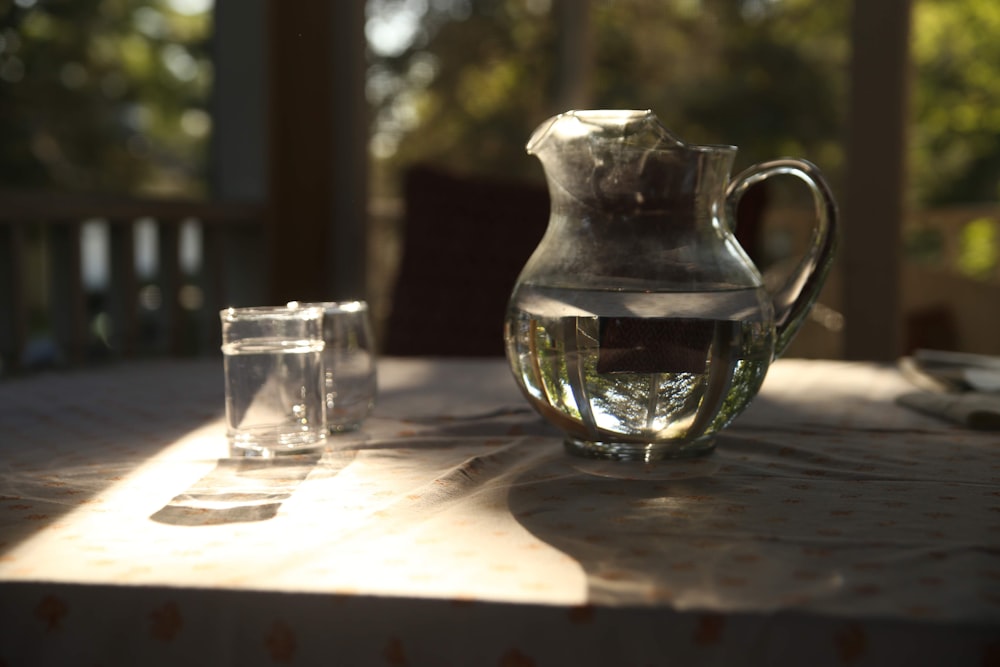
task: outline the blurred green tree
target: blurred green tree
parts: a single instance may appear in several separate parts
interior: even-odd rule
[[[591,3],[590,50],[593,55],[591,106],[599,108],[651,108],[683,139],[696,142],[736,143],[746,163],[790,153],[812,158],[832,173],[841,168],[847,38],[848,3],[816,3],[803,0],[690,0],[668,3],[657,0],[619,0]],[[539,121],[564,109],[554,107],[557,78],[558,15],[552,2],[517,0],[486,0],[421,3],[404,0],[379,0],[368,3],[374,20],[409,6],[421,9],[422,28],[410,43],[388,56],[375,53],[370,84],[375,111],[374,155],[390,172],[416,160],[444,163],[455,169],[506,176],[541,175],[524,154],[523,144]]]
[[[374,157],[390,174],[404,165],[419,161],[444,164],[453,170],[484,174],[515,176],[530,173],[532,166],[522,147],[535,125],[548,116],[556,32],[547,4],[508,0],[442,1],[429,4],[404,0],[376,0],[369,2],[370,24],[414,4],[425,11],[411,20],[420,20],[421,31],[413,40],[394,53],[377,39],[372,40],[375,51],[369,77],[369,96],[375,108],[372,148]]]
[[[915,71],[913,98],[913,127],[910,158],[913,197],[917,205],[931,206],[945,204],[997,201],[1000,196],[1000,38],[1000,4],[993,0],[920,0],[914,5],[912,54]]]
[[[99,193],[198,196],[206,191],[207,138],[211,128],[207,105],[211,88],[211,68],[207,45],[211,32],[210,2],[177,2],[173,0],[0,0],[0,182],[3,188],[26,188]]]
[[[617,0],[591,3],[592,105],[596,107],[650,107],[686,141],[737,143],[741,162],[748,163],[784,154],[801,155],[820,163],[837,188],[843,167],[851,2],[816,3],[809,0]],[[561,109],[553,108],[559,26],[553,3],[543,0],[370,0],[372,17],[410,7],[421,27],[388,58],[374,52],[372,82],[376,115],[374,154],[390,171],[415,160],[438,161],[459,169],[500,174],[538,174],[523,155],[523,141],[538,122]],[[1000,188],[1000,4],[992,0],[915,0],[913,12],[913,71],[910,198],[918,206],[997,200]]]
[[[211,0],[0,0],[0,175],[2,186],[142,194],[205,194],[211,83]],[[820,163],[836,184],[842,166],[850,1],[818,3],[807,0],[613,0],[590,4],[591,96],[593,107],[651,107],[683,138],[691,141],[736,143],[741,149],[740,160],[748,163],[781,154],[799,154]],[[374,115],[372,150],[380,181],[414,160],[440,162],[465,171],[539,177],[540,171],[523,152],[523,144],[536,124],[556,111],[558,24],[554,0],[368,0],[369,37],[373,45],[368,87]],[[914,0],[913,61],[914,65],[911,198],[918,205],[997,200],[1000,190],[1000,5],[993,0]]]

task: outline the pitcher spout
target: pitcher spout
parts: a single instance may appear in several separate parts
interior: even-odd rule
[[[653,112],[648,110],[571,110],[557,115],[545,121],[533,132],[526,146],[527,152],[541,158],[554,143],[564,144],[577,142],[592,143],[611,139],[621,141],[635,149],[653,150],[674,147],[680,148],[687,146],[663,126]]]
[[[564,194],[580,202],[608,210],[653,212],[681,206],[688,207],[694,198],[706,201],[716,200],[722,195],[736,151],[735,146],[719,145],[702,146],[685,143],[668,130],[651,110],[572,110],[548,119],[537,128],[528,141],[526,149],[541,161],[554,199]]]

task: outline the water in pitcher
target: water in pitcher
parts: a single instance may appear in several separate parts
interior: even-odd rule
[[[566,444],[619,443],[627,454],[631,442],[640,447],[663,441],[706,442],[738,414],[758,391],[772,357],[774,339],[769,298],[758,288],[689,293],[562,289],[522,284],[513,296],[505,334],[508,355],[520,385],[537,410],[570,435]]]

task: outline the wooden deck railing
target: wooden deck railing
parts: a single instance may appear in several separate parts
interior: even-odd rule
[[[0,377],[46,363],[78,365],[104,357],[116,358],[217,353],[219,341],[218,310],[229,305],[250,305],[263,302],[268,289],[264,248],[265,205],[253,202],[207,202],[128,199],[0,192]],[[970,221],[985,218],[1000,222],[1000,206],[988,205],[913,212],[905,230],[932,232],[934,246],[921,265],[945,275],[958,275],[961,232]],[[100,225],[107,245],[105,284],[96,292],[85,283],[82,232],[87,224]],[[136,237],[141,225],[156,227],[157,269],[152,275],[137,270]],[[194,270],[183,265],[180,253],[182,229],[192,225],[200,239],[199,263]],[[988,273],[968,282],[978,289],[1000,286],[1000,262]],[[808,234],[808,220],[779,225],[795,233]],[[1000,258],[1000,239],[996,239],[995,256]],[[965,329],[983,328],[974,322]],[[955,303],[964,303],[957,293]]]
[[[218,349],[218,310],[227,305],[255,300],[265,288],[262,253],[264,207],[260,203],[122,199],[43,194],[0,193],[0,376],[39,364],[82,364],[101,357],[201,354]],[[106,266],[102,270],[107,279],[97,291],[84,282],[82,232],[85,226],[97,224],[107,242]],[[136,267],[136,229],[139,224],[150,225],[156,230],[156,273],[142,275]],[[180,251],[181,230],[186,224],[200,234],[200,257],[195,270],[182,266]]]

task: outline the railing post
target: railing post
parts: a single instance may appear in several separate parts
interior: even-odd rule
[[[0,376],[19,369],[21,361],[21,356],[27,337],[27,311],[23,288],[23,266],[25,250],[24,229],[22,225],[16,222],[8,225],[0,225]]]
[[[201,281],[206,327],[203,339],[206,351],[215,353],[221,343],[221,327],[218,312],[227,306],[225,289],[226,285],[225,279],[226,271],[223,250],[223,232],[226,230],[219,225],[202,224],[202,256]]]
[[[86,360],[88,339],[86,297],[81,272],[80,222],[59,222],[51,225],[49,239],[49,251],[51,259],[51,290],[49,306],[53,335],[66,356],[66,360],[73,365],[81,364]]]
[[[138,329],[138,291],[135,267],[135,245],[134,222],[130,220],[112,221],[110,223],[110,279],[108,289],[108,311],[112,321],[112,331],[113,341],[117,353],[127,358],[134,357],[137,353]]]
[[[179,300],[179,291],[181,283],[181,275],[179,257],[179,226],[177,222],[160,219],[157,223],[159,243],[159,278],[158,282],[161,292],[161,308],[165,337],[164,344],[168,355],[179,355],[182,351],[183,344],[182,335],[182,312]]]

